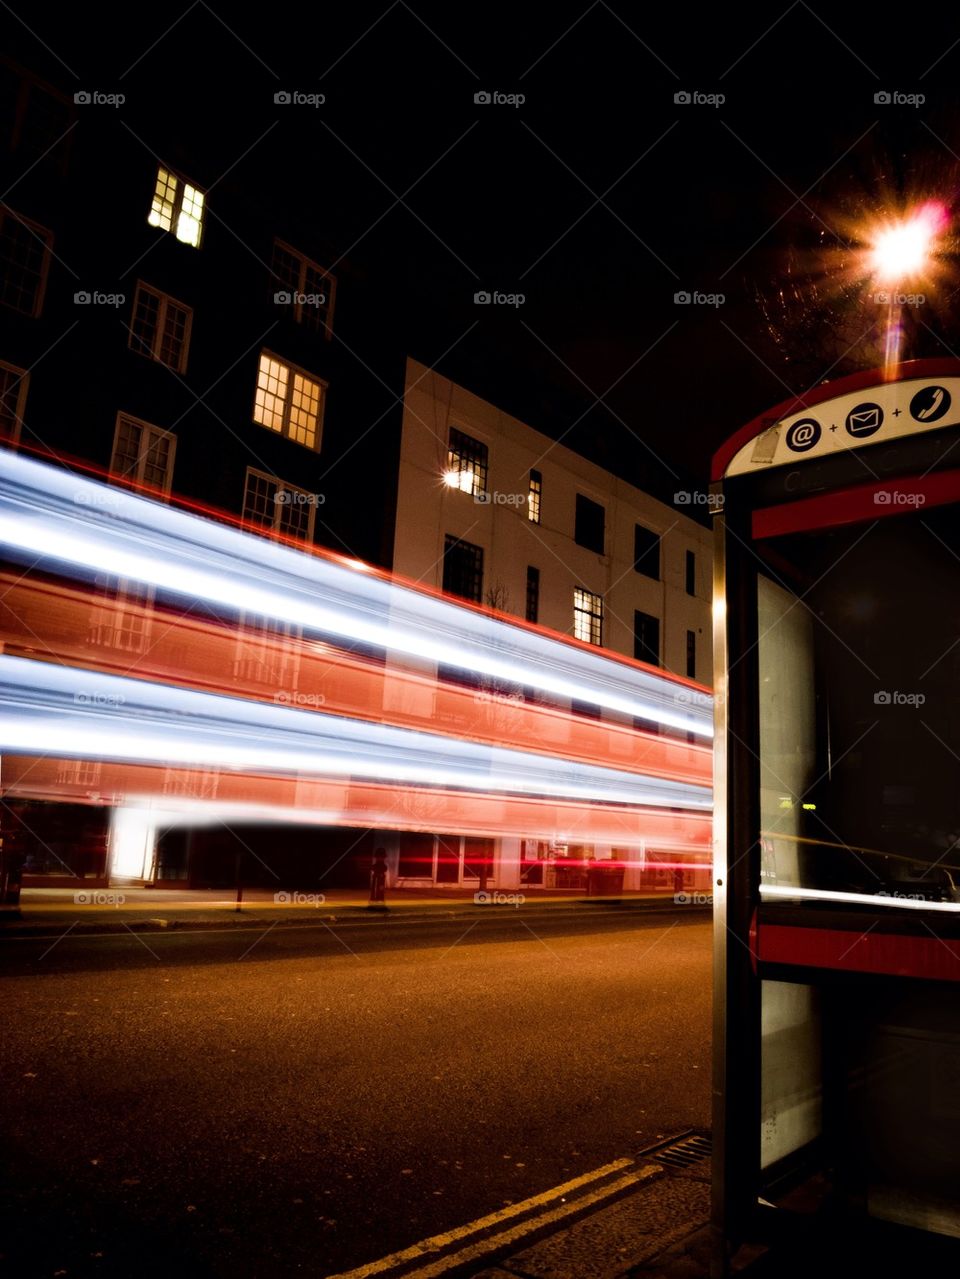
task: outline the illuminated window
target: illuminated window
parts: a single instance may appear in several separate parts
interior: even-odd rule
[[[527,621],[536,623],[538,621],[540,586],[540,569],[533,566],[528,566],[526,580],[526,609],[525,616]]]
[[[191,309],[139,281],[133,303],[129,342],[130,348],[181,373],[185,372],[192,316]]]
[[[591,644],[599,646],[602,642],[603,603],[600,596],[581,588],[574,588],[574,636],[578,639]]]
[[[170,492],[177,436],[149,424],[121,414],[118,418],[110,470],[112,474],[150,485],[164,493]]]
[[[19,216],[10,209],[0,207],[0,303],[25,315],[35,318],[41,314],[53,238],[52,233],[43,227]]]
[[[288,294],[289,300],[280,304],[289,307],[293,319],[304,327],[324,334],[328,339],[331,335],[336,280],[319,265],[279,240],[274,243],[272,270],[272,290],[276,301],[276,294]]]
[[[634,567],[636,572],[655,580],[660,580],[660,535],[642,525],[635,525]]]
[[[603,555],[605,538],[605,507],[577,492],[575,514],[575,541],[579,545]]]
[[[257,384],[253,414],[254,421],[312,449],[319,448],[319,429],[321,420],[325,385],[268,353],[264,352],[260,356]]]
[[[483,548],[469,543],[447,534],[445,538],[445,545],[443,559],[443,590],[447,592],[475,602],[480,602],[482,595],[483,569]]]
[[[174,233],[177,239],[194,247],[199,247],[202,232],[204,193],[177,175],[160,166],[148,221],[149,225]]]
[[[309,539],[312,533],[316,501],[316,495],[281,481],[275,477],[247,467],[242,518],[284,535]]]
[[[536,470],[531,470],[529,476],[528,507],[528,521],[539,524],[541,520],[542,477],[540,472]]]
[[[448,486],[476,496],[486,493],[488,470],[488,446],[451,426],[449,437],[449,445],[447,467],[444,479]]]
[[[29,372],[0,360],[0,440],[15,444],[19,438],[29,378]]]

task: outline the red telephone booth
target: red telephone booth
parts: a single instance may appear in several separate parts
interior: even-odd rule
[[[716,740],[715,745],[715,955],[714,1274],[725,1275],[740,1245],[772,1245],[829,1273],[831,1263],[891,1275],[921,1251],[932,1266],[960,1265],[960,360],[937,360],[856,374],[776,407],[735,434],[714,459]]]

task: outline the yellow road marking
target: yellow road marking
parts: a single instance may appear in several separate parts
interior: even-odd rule
[[[518,1242],[526,1235],[546,1225],[554,1224],[592,1204],[608,1199],[621,1190],[645,1180],[662,1171],[661,1165],[647,1165],[634,1173],[628,1174],[605,1186],[568,1204],[527,1220],[507,1230],[479,1241],[424,1267],[408,1272],[403,1279],[432,1279],[450,1269],[484,1257],[496,1249]]]
[[[418,1259],[487,1228],[502,1223],[538,1207],[544,1206],[583,1186],[612,1175],[631,1165],[634,1161],[628,1158],[623,1158],[518,1203],[510,1205],[464,1226],[432,1236],[407,1248],[349,1271],[328,1277],[331,1279],[368,1279],[402,1263]],[[584,1203],[584,1198],[576,1200],[577,1205]],[[608,1193],[608,1188],[604,1188],[603,1194]]]

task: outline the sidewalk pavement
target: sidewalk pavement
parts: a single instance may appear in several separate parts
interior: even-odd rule
[[[559,890],[487,890],[485,902],[473,889],[388,889],[386,903],[370,904],[366,890],[332,889],[322,892],[244,889],[239,904],[235,890],[158,889],[138,884],[119,883],[107,888],[85,887],[80,880],[76,888],[30,888],[22,890],[19,913],[0,910],[0,935],[59,932],[68,921],[76,931],[86,933],[170,928],[185,929],[248,927],[252,924],[300,926],[322,923],[384,920],[423,921],[478,917],[485,912],[513,910],[526,917],[548,913],[679,910],[691,907],[675,903],[672,895],[629,894],[618,897],[587,897],[581,893]]]
[[[636,1156],[637,1185],[619,1198],[549,1233],[541,1232],[536,1241],[516,1250],[502,1248],[486,1268],[462,1271],[472,1279],[710,1279],[712,1232],[709,1222],[711,1166],[709,1156],[684,1168],[670,1167],[656,1150]],[[810,1275],[937,1276],[956,1273],[956,1238],[931,1232],[898,1234],[881,1229],[871,1236],[858,1229],[854,1222],[820,1217],[769,1249],[756,1242],[743,1245],[729,1262],[730,1279],[810,1279]],[[419,1279],[419,1270],[406,1279]]]
[[[585,1216],[562,1229],[507,1256],[483,1270],[468,1272],[476,1279],[708,1279],[710,1264],[710,1162],[708,1158],[681,1170],[658,1162],[656,1153],[638,1158],[644,1177],[633,1192]]]

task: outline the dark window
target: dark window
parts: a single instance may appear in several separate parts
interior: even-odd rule
[[[443,562],[443,590],[447,592],[479,603],[482,595],[483,567],[483,549],[478,546],[462,541],[452,535],[446,534]]]
[[[18,103],[21,91],[21,79],[11,67],[0,64],[0,109],[4,123],[5,131],[9,128],[10,134],[7,139],[11,149],[15,144],[15,133],[17,121]]]
[[[693,551],[687,550],[685,554],[685,571],[686,593],[691,596],[696,596],[696,556]]]
[[[66,153],[67,134],[71,120],[71,107],[35,84],[28,83],[20,121],[18,148],[27,155],[49,159],[62,168]]]
[[[2,67],[0,71],[0,117],[10,124],[9,144],[12,150],[19,151],[22,161],[30,160],[33,164],[63,170],[67,156],[73,110],[69,102],[54,91],[46,89],[25,74],[19,74],[10,67]]]
[[[658,618],[636,609],[634,615],[634,658],[659,667],[660,663],[660,622]]]
[[[140,354],[163,363],[180,373],[185,372],[192,313],[190,308],[143,283],[138,281],[133,307],[128,345]]]
[[[26,220],[9,210],[0,210],[0,300],[3,304],[28,316],[37,317],[41,311],[52,236],[46,229]]]
[[[635,525],[634,567],[636,571],[654,580],[660,580],[660,536],[652,530],[640,525]]]
[[[688,630],[686,633],[686,674],[688,678],[696,679],[696,632]]]
[[[451,426],[449,437],[449,447],[446,480],[449,486],[476,496],[486,492],[488,471],[488,446]]]
[[[576,543],[599,554],[604,554],[604,532],[605,512],[603,506],[578,493],[576,497],[575,532]]]
[[[526,582],[526,621],[533,622],[538,622],[540,583],[540,570],[533,566],[528,566]]]
[[[0,440],[16,442],[19,438],[24,404],[29,378],[29,372],[0,360]]]
[[[294,321],[329,338],[332,332],[331,323],[336,280],[321,266],[281,241],[274,241],[271,287],[275,303],[289,308],[288,312]]]
[[[532,469],[529,474],[528,513],[529,522],[541,523],[542,476],[540,472]]]

